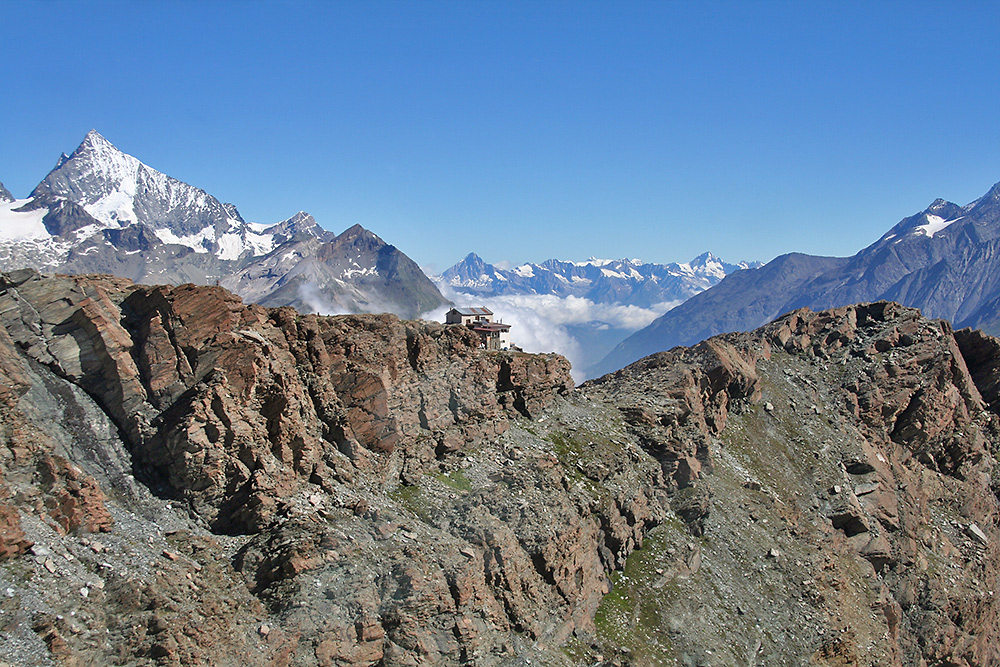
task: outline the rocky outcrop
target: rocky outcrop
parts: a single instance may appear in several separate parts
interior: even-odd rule
[[[672,599],[642,604],[678,622],[644,636],[644,651],[669,639],[675,659],[713,655],[724,663],[859,665],[1000,665],[997,649],[997,466],[998,420],[989,403],[995,394],[997,342],[973,331],[954,334],[947,322],[924,319],[917,310],[883,302],[817,312],[797,310],[753,333],[727,336],[653,356],[583,387],[593,397],[618,404],[643,443],[653,443],[681,491],[673,495],[674,508],[704,540],[698,562],[713,564],[711,573],[676,577]],[[741,646],[732,636],[746,636],[745,617],[770,637]],[[736,611],[716,634],[694,619],[707,615],[725,616]],[[699,498],[693,509],[678,504],[688,497]],[[784,595],[762,594],[762,588],[784,591]],[[635,598],[622,594],[626,606]]]
[[[2,275],[0,286],[0,592],[0,651],[16,664],[474,665],[539,664],[997,665],[998,519],[996,379],[1000,344],[889,302],[820,311],[796,310],[752,334],[735,334],[658,354],[573,391],[562,357],[481,350],[468,329],[376,315],[325,317],[246,305],[221,287],[143,286],[106,276],[48,277],[21,271]]]
[[[646,493],[629,489],[623,497],[644,499],[628,511],[605,499],[601,510],[590,495],[569,495],[556,459],[538,450],[538,439],[509,449],[510,461],[503,463],[490,448],[516,419],[538,415],[572,387],[568,363],[559,356],[483,351],[468,329],[380,316],[321,317],[245,305],[220,287],[147,287],[104,276],[44,278],[30,271],[4,275],[0,311],[13,371],[32,364],[85,390],[117,425],[139,481],[217,535],[243,533],[251,536],[233,561],[237,569],[215,573],[216,586],[237,573],[246,581],[244,592],[266,602],[250,615],[286,655],[301,664],[348,664],[462,661],[473,653],[501,657],[521,650],[519,636],[560,640],[586,623],[606,586],[606,561],[620,563],[641,539],[644,523],[658,520]],[[49,465],[37,486],[63,500],[65,486],[80,500],[56,503],[62,522],[50,511],[56,532],[80,535],[109,529],[96,506],[95,483],[72,469]],[[158,636],[151,641],[149,631],[128,643],[135,655],[166,662],[229,655],[234,646],[205,646],[225,631],[178,635],[167,615],[142,617]],[[506,473],[473,494],[456,463],[482,455]],[[150,599],[141,604],[170,607],[178,590],[158,576],[144,581]],[[67,640],[66,633],[42,623],[36,633],[54,647]],[[11,528],[11,553],[23,553],[27,543]],[[219,559],[223,547],[209,540],[197,549]],[[58,473],[68,481],[60,488],[46,481]],[[21,385],[38,381],[28,372]]]
[[[159,492],[182,500],[219,531],[254,531],[269,522],[279,501],[312,483],[328,490],[358,470],[386,485],[398,482],[399,475],[417,474],[441,454],[503,433],[513,415],[540,409],[556,393],[572,386],[566,361],[558,357],[478,352],[474,335],[465,329],[429,323],[405,323],[390,315],[329,318],[300,314],[289,308],[268,311],[259,306],[245,306],[237,297],[219,287],[142,287],[114,278],[44,278],[30,272],[7,275],[0,315],[13,340],[28,355],[84,389],[104,407],[124,433],[138,471]]]

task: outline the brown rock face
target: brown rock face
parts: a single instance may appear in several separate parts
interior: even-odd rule
[[[946,322],[923,319],[917,311],[889,303],[873,303],[819,312],[795,311],[754,333],[719,337],[695,347],[656,355],[582,387],[593,397],[617,403],[646,450],[658,458],[678,489],[671,505],[706,542],[699,554],[713,570],[679,584],[684,593],[661,603],[642,602],[687,629],[652,634],[636,649],[645,655],[669,633],[674,658],[695,660],[707,650],[725,664],[746,662],[736,639],[745,616],[774,639],[756,642],[752,664],[883,665],[999,665],[997,487],[998,418],[990,407],[995,401],[1000,344],[971,330],[954,334]],[[735,600],[738,613],[711,631],[696,620],[712,613],[724,620]],[[761,593],[760,585],[784,589],[779,599]],[[757,553],[767,559],[762,566],[740,555]]]
[[[11,387],[25,390],[12,379],[18,370],[15,366],[0,362],[0,380],[12,383],[0,389],[0,470],[4,476],[0,481],[0,561],[23,554],[32,544],[23,530],[18,509],[28,512],[64,536],[70,532],[96,533],[109,531],[114,522],[105,505],[106,498],[95,479],[61,456],[52,453],[53,446],[45,434],[24,418],[17,407],[17,394]]]
[[[475,665],[537,664],[997,665],[1000,541],[997,470],[1000,343],[889,303],[867,304],[817,313],[798,310],[751,334],[730,335],[652,356],[574,391],[561,356],[482,351],[468,329],[381,315],[321,317],[246,305],[219,287],[145,287],[105,276],[51,277],[19,271],[0,276],[0,571],[1,651],[17,664]]]
[[[216,286],[145,287],[110,278],[44,278],[30,274],[7,278],[5,324],[16,345],[95,397],[123,430],[136,467],[161,491],[182,499],[219,531],[253,531],[268,523],[279,501],[316,482],[324,488],[359,471],[390,485],[402,474],[418,474],[438,456],[503,433],[513,415],[541,409],[558,392],[572,388],[568,365],[562,357],[479,352],[471,331],[430,323],[407,323],[391,315],[327,318],[300,315],[290,308],[271,310],[242,304],[239,298]]]
[[[234,561],[248,584],[229,606],[219,603],[229,572],[187,571],[192,590],[216,585],[209,595],[178,607],[205,619],[216,604],[219,621],[177,633],[176,616],[147,609],[175,609],[183,589],[168,578],[145,579],[137,607],[125,596],[103,598],[106,608],[142,624],[145,630],[124,641],[134,656],[167,664],[210,663],[242,651],[247,638],[227,615],[240,609],[267,631],[266,661],[308,664],[408,664],[416,656],[426,663],[457,662],[472,652],[511,654],[515,633],[562,637],[586,620],[605,584],[604,564],[598,549],[599,518],[578,526],[590,500],[569,503],[551,457],[520,456],[510,465],[538,483],[502,497],[442,497],[440,524],[417,525],[384,495],[403,481],[419,484],[504,434],[513,419],[538,413],[572,387],[568,363],[558,356],[482,351],[468,329],[375,315],[325,318],[244,305],[225,290],[208,287],[145,287],[106,277],[44,277],[24,272],[3,277],[0,312],[6,344],[0,347],[11,384],[25,391],[34,375],[18,372],[34,362],[37,374],[48,369],[88,392],[114,421],[129,450],[136,477],[217,532],[253,534]],[[98,484],[43,443],[38,452],[12,437],[8,449],[38,471],[21,488],[21,498],[35,497],[35,513],[57,534],[69,537],[115,529]],[[541,537],[555,528],[544,521],[517,533],[488,511],[476,521],[458,517],[490,501],[504,511],[535,493],[540,504],[562,507],[555,530],[565,539],[555,550]],[[46,616],[33,632],[67,660],[96,655],[74,645],[71,632]],[[12,510],[3,533],[3,552],[15,557],[31,545]],[[642,531],[635,518],[620,534],[622,545],[606,552],[621,561]],[[60,565],[43,547],[36,558],[44,576],[58,576]],[[173,569],[185,559],[169,548],[149,567]],[[194,550],[218,554],[221,546],[209,540]],[[253,592],[268,604],[254,608],[243,599]],[[324,584],[319,590],[301,588],[306,577]],[[233,643],[212,647],[227,632],[235,632]],[[24,421],[14,408],[8,426]],[[419,536],[426,546],[407,545]]]

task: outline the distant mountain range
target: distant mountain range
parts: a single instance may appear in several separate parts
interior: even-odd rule
[[[548,349],[559,351],[573,361],[576,380],[591,376],[591,366],[602,359],[620,341],[664,312],[717,283],[729,273],[761,265],[750,261],[731,265],[706,252],[688,263],[655,264],[635,259],[590,259],[580,262],[550,259],[541,263],[529,263],[511,268],[503,268],[487,263],[476,254],[471,253],[460,262],[432,279],[455,301],[465,300],[471,305],[487,305],[515,326],[511,333],[514,341],[534,351]]]
[[[707,252],[688,263],[654,264],[635,259],[606,260],[593,258],[580,262],[551,259],[538,264],[528,263],[507,270],[486,263],[472,252],[460,262],[441,274],[441,280],[455,291],[478,296],[494,296],[518,294],[549,294],[561,297],[575,296],[585,298],[595,303],[631,305],[646,308],[679,303],[717,283],[728,274],[738,270],[761,265],[757,263],[728,264]]]
[[[595,372],[610,372],[651,353],[693,343],[723,332],[751,330],[787,312],[802,307],[817,309],[885,299],[920,308],[926,316],[950,320],[956,328],[971,327],[1000,335],[1000,182],[980,198],[963,207],[938,198],[925,210],[902,220],[872,245],[849,258],[821,257],[795,253],[781,256],[758,269],[730,274],[718,284],[686,301],[623,341],[595,368]]]
[[[63,154],[57,164],[26,200],[17,200],[0,184],[0,270],[30,267],[49,272],[78,273],[108,273],[147,283],[218,283],[242,296],[245,300],[271,306],[290,305],[305,311],[342,312],[389,311],[410,319],[448,302],[410,258],[357,224],[339,235],[323,229],[304,211],[276,224],[246,223],[234,205],[224,203],[200,189],[170,177],[121,152],[96,131],[90,131],[72,155]]]

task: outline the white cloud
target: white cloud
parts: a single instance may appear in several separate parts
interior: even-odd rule
[[[485,300],[503,307],[528,309],[537,312],[545,319],[555,324],[578,324],[597,321],[606,322],[613,327],[633,331],[643,328],[655,319],[680,303],[680,301],[657,304],[651,308],[643,308],[635,305],[607,304],[596,303],[584,297],[571,296],[561,297],[553,295],[520,294],[490,297]],[[460,294],[456,297],[466,301],[476,298]]]
[[[298,288],[299,297],[306,304],[308,311],[326,316],[331,315],[366,313],[394,313],[398,315],[400,310],[399,306],[392,302],[373,299],[368,295],[358,294],[354,296],[344,295],[340,298],[334,294],[324,294],[317,284],[311,281],[300,284]]]
[[[347,314],[349,311],[338,304],[330,301],[322,294],[318,286],[311,281],[300,284],[298,288],[299,296],[308,308],[308,312],[315,313],[321,315],[332,315]]]
[[[585,356],[580,343],[570,332],[566,326],[591,322],[606,322],[611,328],[623,330],[623,334],[645,327],[656,318],[680,302],[659,304],[649,309],[631,305],[611,304],[598,304],[582,297],[569,296],[564,298],[553,295],[505,295],[489,297],[479,297],[457,292],[449,285],[438,281],[437,285],[444,296],[460,306],[486,306],[495,313],[495,317],[512,326],[511,337],[513,343],[527,352],[541,353],[555,352],[566,357],[574,365],[573,378],[578,382],[585,379],[580,363]],[[422,318],[442,321],[450,305],[424,314]]]

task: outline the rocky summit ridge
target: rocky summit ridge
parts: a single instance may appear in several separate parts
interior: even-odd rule
[[[121,151],[93,129],[74,152],[62,157],[26,200],[15,200],[0,193],[0,269],[32,268],[50,272],[79,273],[108,273],[142,282],[220,284],[250,300],[268,305],[289,305],[312,312],[394,312],[410,318],[445,304],[446,300],[410,258],[372,233],[355,226],[338,235],[324,229],[305,211],[277,224],[246,223],[234,204],[224,203],[200,189],[159,172]]]
[[[0,275],[0,654],[11,664],[234,665],[1000,665],[998,609],[1000,341],[885,301],[822,311],[798,310],[752,333],[728,335],[654,356],[574,389],[562,357],[482,350],[466,328],[373,315],[323,317],[249,304],[216,286],[145,286],[109,276],[55,276],[19,271]]]

